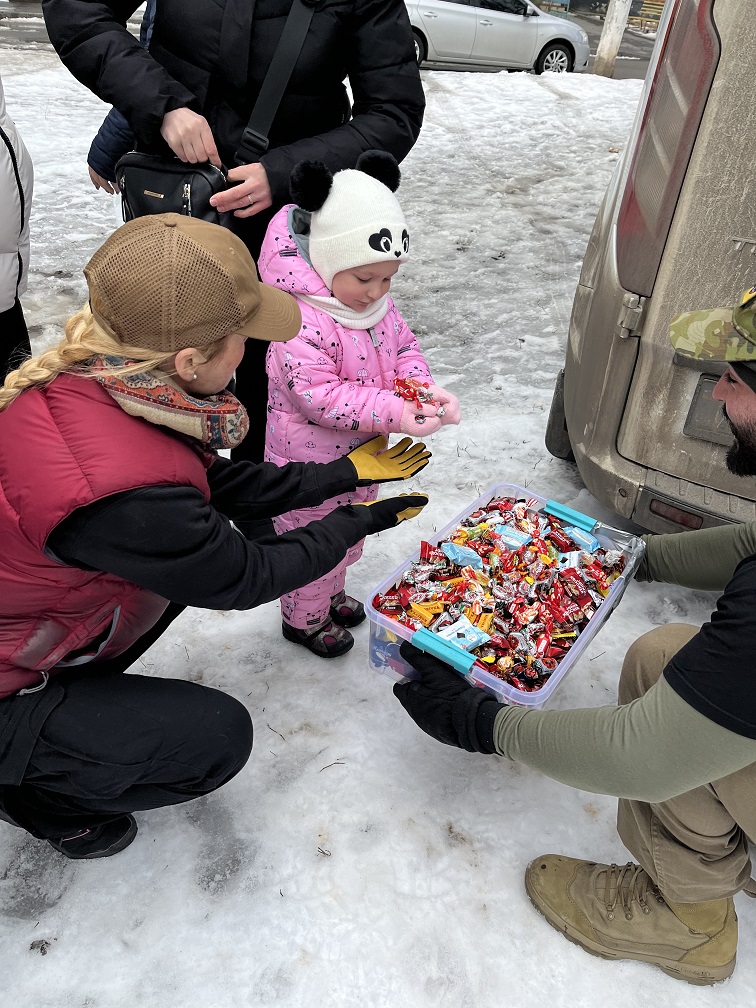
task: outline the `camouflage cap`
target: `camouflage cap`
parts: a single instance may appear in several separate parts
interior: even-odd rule
[[[756,286],[745,291],[736,307],[694,311],[677,315],[670,324],[670,341],[677,352],[686,357],[702,360],[729,362],[756,362]]]

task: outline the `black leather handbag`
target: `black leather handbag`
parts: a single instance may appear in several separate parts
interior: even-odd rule
[[[124,221],[151,214],[174,212],[230,227],[232,212],[219,213],[208,201],[213,195],[228,188],[227,173],[208,162],[198,164],[186,163],[177,158],[169,158],[132,151],[123,156],[116,165],[115,177],[122,194],[122,209]],[[268,133],[304,42],[312,17],[314,0],[294,0],[280,39],[251,115],[235,155],[236,165],[258,162],[268,148]]]
[[[117,163],[115,177],[121,192],[124,221],[151,214],[174,212],[227,226],[230,212],[220,213],[208,202],[213,195],[226,189],[228,184],[225,172],[209,163],[196,164],[186,163],[177,158],[169,159],[133,151],[124,155]]]

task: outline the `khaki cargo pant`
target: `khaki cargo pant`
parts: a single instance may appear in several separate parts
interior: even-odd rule
[[[749,887],[751,868],[748,839],[756,837],[756,763],[735,773],[656,805],[620,798],[617,823],[619,834],[629,851],[654,880],[666,897],[677,902],[698,902],[729,896]],[[656,629],[639,638],[628,650],[623,666],[619,687],[619,704],[626,704],[642,695],[657,681],[670,658],[698,632],[698,628],[687,624],[670,624]]]

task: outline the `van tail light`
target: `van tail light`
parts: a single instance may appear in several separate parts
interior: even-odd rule
[[[720,43],[712,17],[713,0],[669,0],[659,27],[661,39],[657,44],[655,61],[651,65],[628,148],[633,153],[617,218],[617,264],[620,283],[625,290],[644,296],[651,295],[674,213],[720,55]]]
[[[675,523],[687,529],[701,529],[703,522],[703,517],[699,514],[695,514],[685,510],[668,504],[655,498],[650,501],[649,508],[650,512]]]

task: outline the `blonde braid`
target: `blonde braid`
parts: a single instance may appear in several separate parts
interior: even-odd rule
[[[6,408],[27,388],[46,386],[60,373],[73,373],[80,377],[92,378],[104,375],[127,375],[159,370],[167,374],[174,373],[164,367],[176,354],[122,343],[104,331],[94,318],[88,304],[66,321],[65,338],[56,346],[26,361],[18,368],[7,375],[0,391],[0,412]],[[87,361],[100,356],[127,357],[135,363],[109,368],[90,369],[85,366]],[[201,351],[208,361],[221,349],[225,341],[225,337]]]

